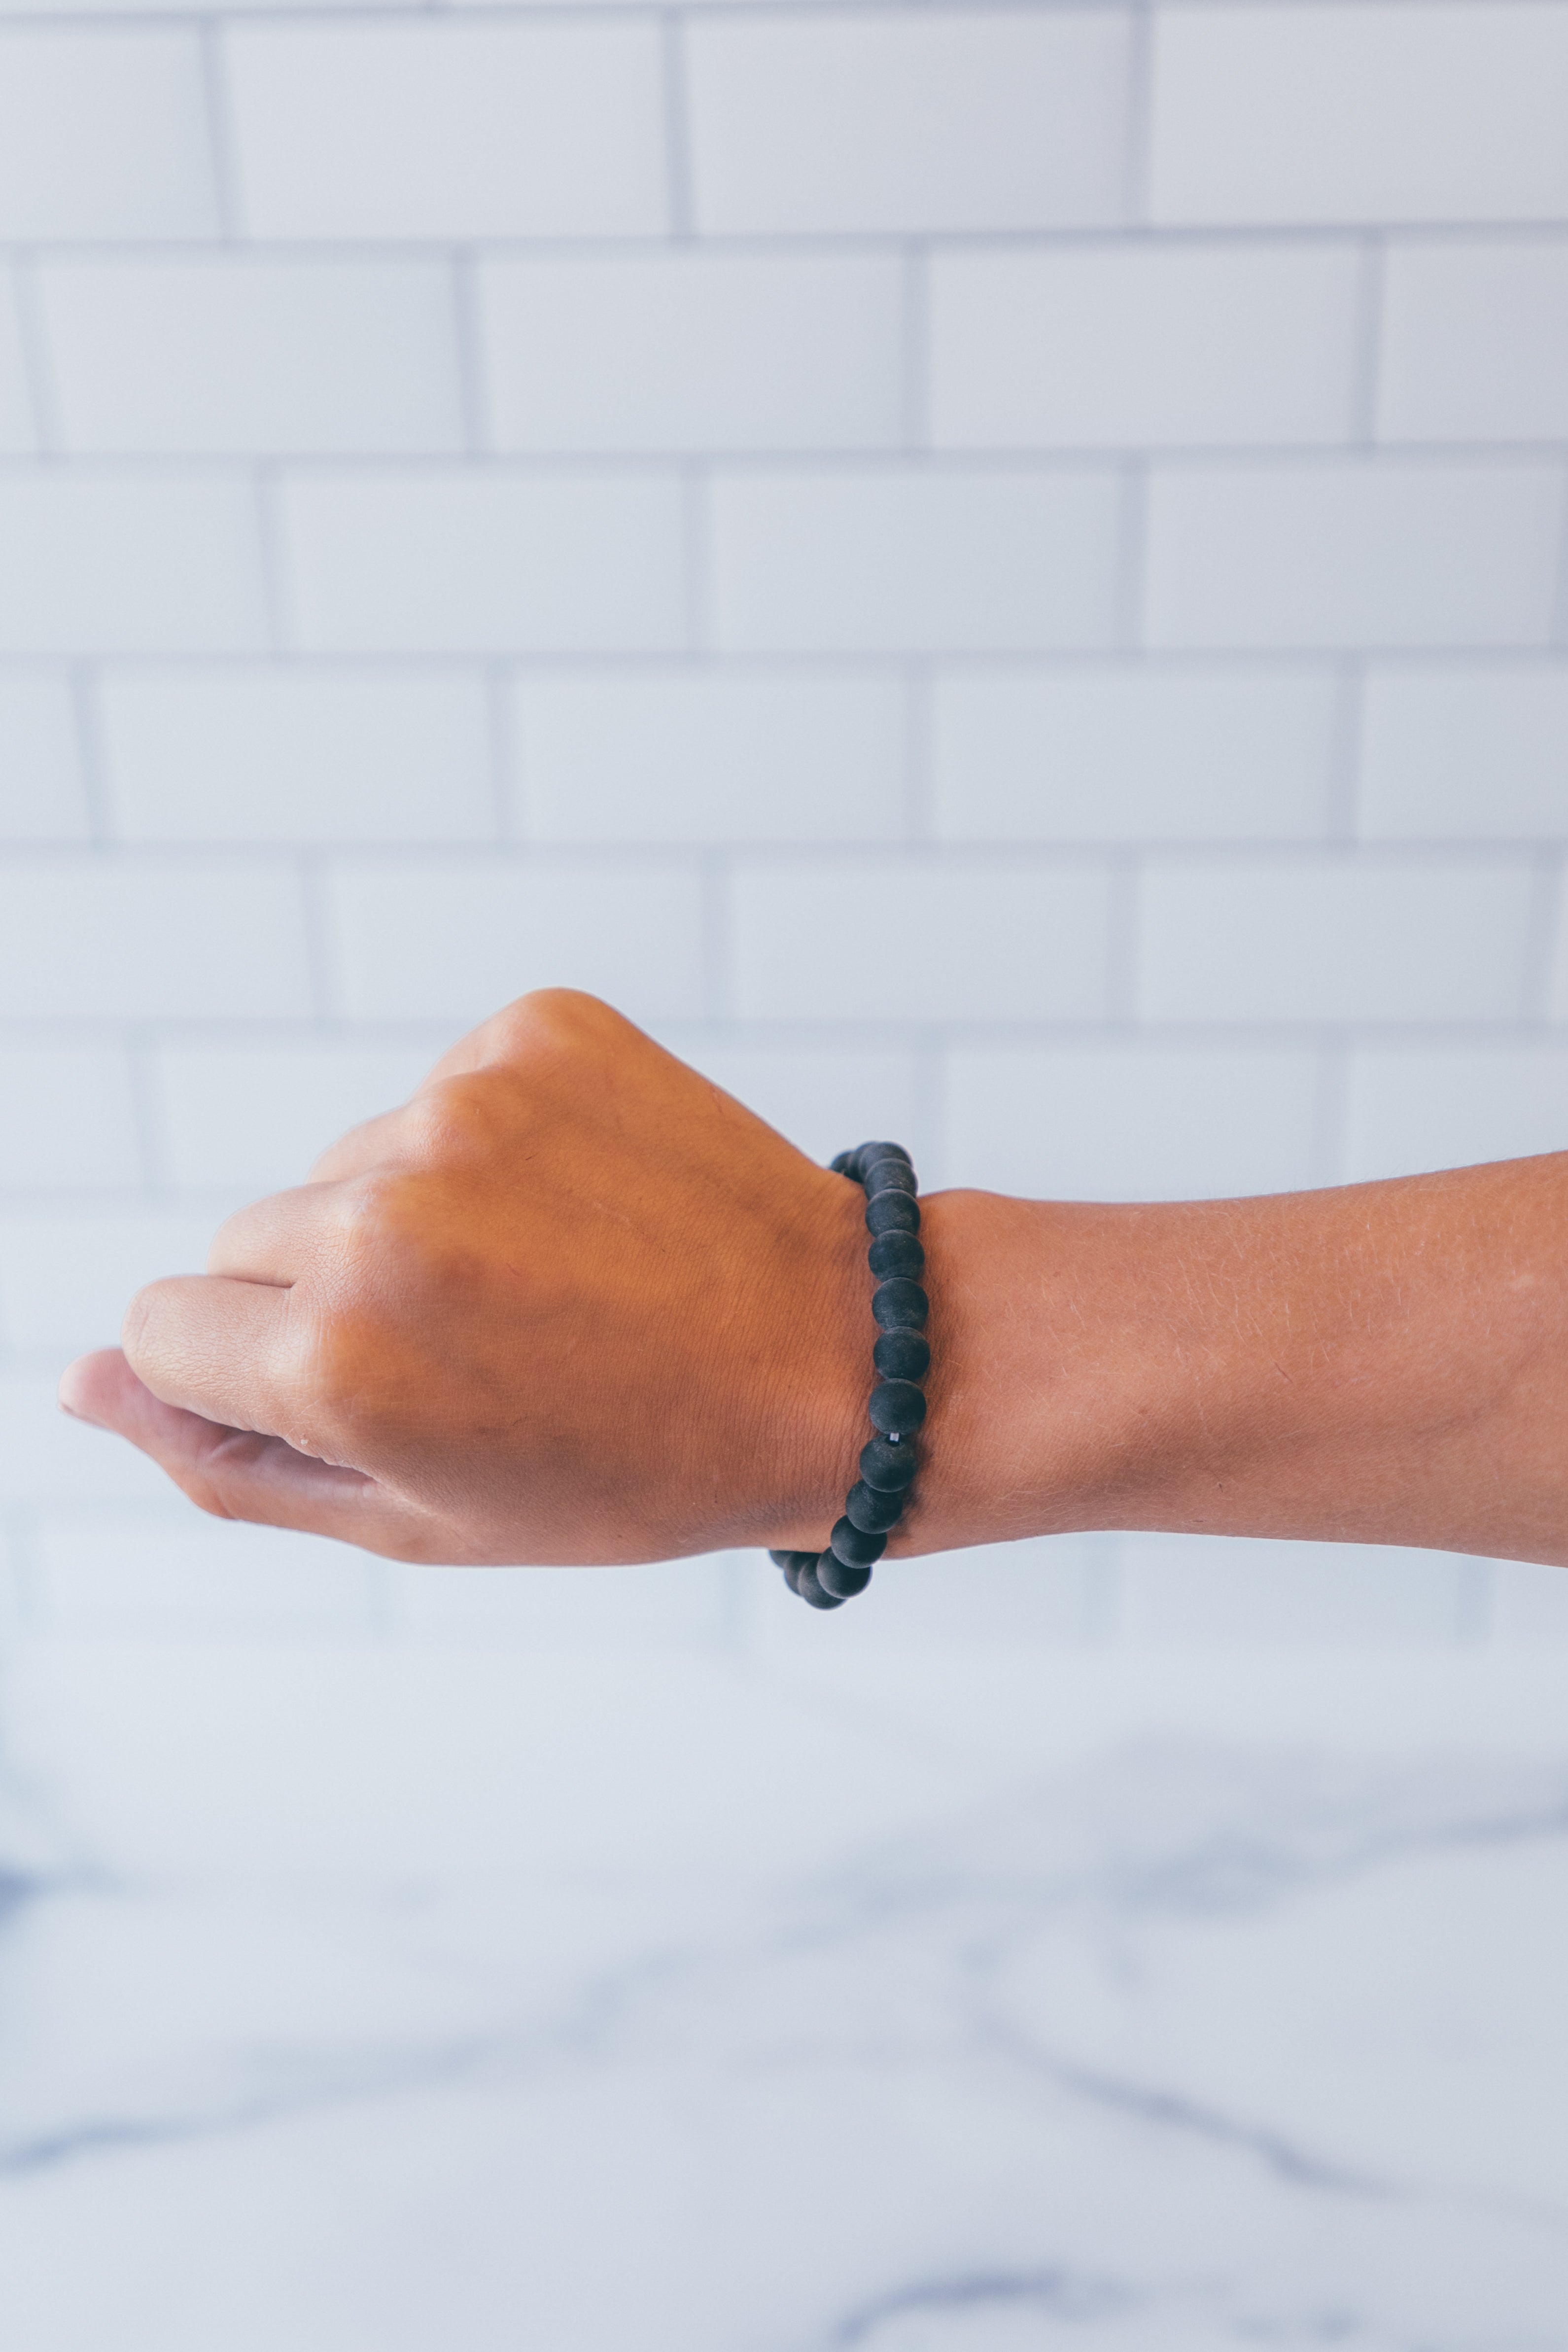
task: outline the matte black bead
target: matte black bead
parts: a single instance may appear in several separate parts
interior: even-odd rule
[[[857,1481],[848,1494],[844,1514],[856,1528],[868,1532],[888,1531],[896,1524],[904,1506],[904,1492],[890,1493],[871,1487],[862,1481]]]
[[[873,1294],[872,1304],[873,1317],[881,1329],[906,1328],[920,1329],[925,1325],[929,1312],[929,1300],[923,1287],[913,1281],[894,1278],[881,1285]]]
[[[883,1155],[870,1162],[862,1161],[859,1178],[869,1193],[886,1189],[915,1194],[918,1189],[915,1172],[906,1158]]]
[[[853,1171],[862,1181],[866,1171],[881,1159],[894,1159],[911,1164],[910,1156],[904,1147],[887,1140],[871,1140],[858,1147],[850,1156]]]
[[[856,1156],[852,1151],[845,1150],[837,1154],[830,1163],[830,1171],[841,1175],[853,1175],[858,1181],[858,1170],[854,1164]]]
[[[861,1530],[846,1517],[842,1517],[835,1523],[830,1539],[830,1548],[840,1560],[852,1567],[869,1566],[882,1556],[886,1545],[886,1534]]]
[[[909,1328],[894,1328],[882,1331],[873,1348],[873,1358],[876,1370],[884,1379],[919,1382],[929,1369],[931,1355],[930,1345],[920,1332]]]
[[[913,1233],[891,1232],[879,1236],[872,1244],[867,1256],[870,1272],[881,1281],[895,1276],[918,1278],[925,1267],[925,1253],[917,1237]]]
[[[800,1570],[795,1590],[812,1607],[822,1610],[835,1609],[842,1604],[841,1598],[824,1590],[819,1580],[817,1557],[807,1555]]]
[[[794,1551],[774,1550],[768,1555],[779,1568],[786,1582],[792,1592],[798,1592],[800,1566],[803,1560],[810,1560],[815,1556]]]
[[[907,1192],[887,1190],[868,1196],[865,1212],[865,1224],[875,1238],[891,1232],[917,1233],[920,1225],[920,1209],[916,1200]]]
[[[873,1391],[867,1407],[873,1427],[884,1433],[895,1432],[902,1435],[918,1430],[925,1416],[926,1402],[921,1390],[907,1381],[883,1381]]]
[[[869,1442],[862,1452],[859,1465],[861,1478],[866,1485],[884,1491],[902,1494],[915,1478],[918,1463],[917,1447],[908,1439],[895,1446],[881,1436]]]
[[[846,1601],[863,1591],[871,1580],[873,1571],[869,1564],[852,1564],[843,1562],[831,1550],[819,1558],[814,1574],[820,1588],[839,1601]]]

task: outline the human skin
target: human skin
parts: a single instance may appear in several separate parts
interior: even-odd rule
[[[862,1195],[591,997],[547,990],[507,1007],[447,1054],[407,1106],[355,1129],[326,1153],[305,1185],[243,1210],[218,1231],[205,1275],[155,1282],[131,1303],[119,1349],[80,1358],[61,1381],[62,1405],[142,1447],[200,1507],[220,1516],[312,1530],[405,1560],[476,1564],[632,1562],[739,1545],[823,1549],[866,1437],[872,1326]],[[1138,1528],[1411,1545],[1568,1562],[1568,1153],[1383,1183],[1252,1200],[1142,1206],[1038,1202],[962,1190],[922,1199],[934,1359],[920,1476],[890,1557],[1073,1528]]]

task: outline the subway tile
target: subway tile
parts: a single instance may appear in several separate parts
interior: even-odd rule
[[[37,445],[37,430],[14,285],[10,273],[0,268],[0,456],[32,454]]]
[[[1348,436],[1354,371],[1358,261],[1347,246],[1095,245],[1080,250],[938,252],[929,265],[930,431],[936,446],[956,448],[1333,443]]]
[[[643,868],[623,862],[532,865],[497,856],[486,860],[429,860],[416,867],[345,865],[331,880],[330,896],[342,1010],[351,1018],[478,1021],[526,992],[547,984],[585,988],[642,1021],[693,1019],[704,1014],[704,930],[699,879],[682,866]]]
[[[1137,1008],[1146,1019],[1239,1023],[1510,1021],[1524,1013],[1532,881],[1525,861],[1474,860],[1465,866],[1412,857],[1355,864],[1339,859],[1235,859],[1154,868],[1140,888]]]
[[[900,468],[862,472],[740,473],[720,477],[713,486],[713,598],[716,642],[729,650],[908,652],[1028,650],[1107,646],[1113,635],[1120,490],[1111,472]]]
[[[0,236],[16,239],[205,239],[215,234],[217,222],[198,41],[194,32],[157,27],[112,28],[79,22],[68,27],[0,29]]]
[[[705,666],[701,668],[526,677],[514,687],[512,739],[517,750],[525,831],[534,841],[587,843],[855,840],[896,837],[902,830],[905,725],[903,694],[896,679],[808,670],[753,670]]]
[[[1315,1147],[1319,1084],[1316,1055],[1300,1048],[1180,1047],[1144,1043],[1123,1045],[953,1046],[946,1055],[944,1098],[947,1138],[945,1171],[949,1181],[1040,1199],[1157,1200],[1232,1197],[1307,1188],[1320,1179]]]
[[[69,695],[62,677],[22,675],[0,677],[0,842],[82,841],[89,835],[89,823]]]
[[[166,1504],[49,1509],[40,1514],[31,1547],[37,1619],[49,1633],[79,1637],[251,1640],[287,1637],[362,1639],[376,1633],[387,1570],[368,1554],[317,1537],[207,1517],[176,1496]]]
[[[1361,1047],[1349,1055],[1343,1181],[1360,1181],[1568,1150],[1568,1042],[1531,1043],[1504,1039],[1479,1045]]]
[[[210,1045],[167,1045],[153,1057],[152,1083],[164,1149],[164,1174],[175,1186],[194,1190],[230,1189],[257,1194],[302,1183],[319,1155],[351,1128],[406,1102],[438,1057],[434,1045],[389,1046],[316,1041],[268,1045],[234,1040]]]
[[[1014,857],[945,866],[919,855],[742,865],[735,878],[730,912],[739,1018],[937,1022],[1092,1019],[1105,1013],[1110,910],[1110,881],[1100,868],[1033,867]],[[887,953],[886,921],[922,944],[916,956]]]
[[[14,1347],[72,1351],[115,1345],[131,1297],[149,1283],[171,1275],[203,1273],[216,1217],[144,1211],[68,1216],[7,1214],[0,1218],[0,1328]]]
[[[897,1137],[913,1152],[926,1189],[932,1187],[932,1161],[925,1151],[920,1091],[913,1054],[905,1050],[823,1045],[795,1047],[736,1043],[689,1045],[675,1038],[671,1048],[821,1164],[870,1136]]]
[[[1359,829],[1366,837],[1491,838],[1560,838],[1568,834],[1568,665],[1467,665],[1437,668],[1374,668],[1364,683],[1360,762]]]
[[[487,838],[496,825],[487,718],[482,683],[473,676],[331,669],[216,667],[110,672],[99,688],[98,716],[112,831],[122,840],[152,842],[467,841]]]
[[[225,37],[237,176],[246,226],[254,236],[305,239],[661,235],[666,226],[661,65],[658,28],[651,21],[576,21],[232,25]]]
[[[411,469],[293,478],[283,490],[280,508],[299,643],[309,650],[391,652],[665,651],[680,646],[685,637],[685,565],[680,494],[674,481],[637,476],[520,478],[502,473]]]
[[[455,451],[463,440],[454,303],[448,272],[434,263],[274,261],[227,259],[54,264],[40,272],[40,298],[61,436],[67,449],[87,453],[152,453]]]
[[[67,1192],[105,1187],[136,1187],[143,1177],[129,1066],[121,1051],[115,1047],[56,1045],[0,1045],[0,1101],[5,1108],[0,1125],[0,1188],[56,1189]]]
[[[19,860],[0,872],[0,1013],[8,1018],[197,1019],[298,1018],[312,1011],[301,892],[295,877],[270,866],[129,863],[23,865]]]
[[[1452,1647],[1466,1638],[1468,1589],[1478,1564],[1458,1554],[1406,1548],[1136,1533],[1122,1538],[1120,1573],[1124,1640],[1133,1648],[1282,1649]]]
[[[926,11],[687,20],[686,36],[694,205],[698,229],[706,234],[1011,229],[1112,221],[1120,216],[1128,83],[1127,12],[1113,8],[1042,14],[951,8]]]
[[[1559,219],[1568,206],[1568,141],[1563,134],[1564,89],[1568,88],[1568,14],[1522,0],[1470,0],[1470,5],[1369,5],[1369,0],[1339,0],[1339,5],[1166,7],[1153,12],[1150,213],[1157,224]]]
[[[1323,672],[1288,668],[1176,668],[1122,666],[1078,670],[963,669],[940,674],[932,691],[932,749],[936,832],[949,841],[1101,841],[1306,838],[1323,832],[1335,747],[1336,698],[1333,679]]]
[[[1150,484],[1145,608],[1148,642],[1156,646],[1322,648],[1542,645],[1551,629],[1563,503],[1562,468],[1543,462],[1320,463],[1156,469]]]
[[[249,487],[225,479],[52,474],[0,477],[0,650],[23,653],[237,651],[259,649],[266,635],[259,535]]]
[[[1568,430],[1568,242],[1467,240],[1438,244],[1393,244],[1385,264],[1377,409],[1379,436],[1388,441],[1562,440]]]
[[[664,254],[654,256],[495,260],[480,271],[487,413],[497,446],[515,451],[731,450],[886,447],[897,445],[902,432],[902,275],[896,260],[873,256]]]

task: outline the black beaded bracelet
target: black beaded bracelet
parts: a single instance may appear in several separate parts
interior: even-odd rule
[[[865,1222],[872,1237],[868,1263],[877,1285],[871,1307],[879,1330],[872,1356],[880,1379],[871,1394],[867,1412],[875,1433],[860,1454],[860,1475],[822,1553],[772,1550],[770,1555],[791,1589],[816,1609],[832,1610],[864,1590],[906,1503],[918,1465],[915,1434],[925,1420],[927,1403],[919,1385],[930,1364],[930,1349],[924,1333],[930,1304],[919,1280],[925,1265],[915,1174],[907,1150],[891,1142],[872,1141],[834,1159],[831,1171],[860,1181],[866,1194]]]

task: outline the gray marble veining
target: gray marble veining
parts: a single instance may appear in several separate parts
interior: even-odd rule
[[[1568,1751],[1549,1679],[1361,1677],[1357,1721],[1340,1721],[1335,1671],[1222,1675],[1196,1698],[1167,1680],[973,1666],[962,1689],[908,1677],[763,1676],[720,1662],[37,1648],[12,1663],[0,1945],[0,2282],[7,2352],[397,2352],[541,2345],[564,2352],[1013,2352],[1061,2345],[1118,2352],[1333,2345],[1364,2352],[1539,2352],[1568,2345]]]

